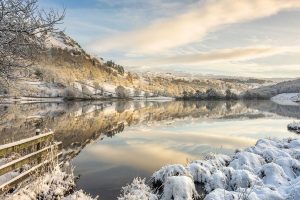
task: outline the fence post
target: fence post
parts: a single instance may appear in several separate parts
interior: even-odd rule
[[[38,143],[37,146],[36,150],[39,151],[41,148],[41,143]],[[36,129],[36,135],[40,135],[40,131],[41,133],[40,129]],[[41,158],[40,156],[37,160],[38,164],[41,163]]]
[[[37,145],[37,150],[40,150],[41,146],[41,144],[39,142]],[[40,135],[40,129],[36,129],[36,135]]]

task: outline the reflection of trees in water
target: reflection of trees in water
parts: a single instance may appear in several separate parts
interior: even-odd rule
[[[116,102],[115,106],[115,110],[119,113],[121,113],[130,108],[131,106],[129,102],[127,101],[120,101]]]
[[[118,133],[119,133],[123,132],[125,127],[124,123],[119,123],[121,124],[118,124],[116,128],[112,128],[112,129],[106,132],[104,132],[104,136],[105,134],[106,136],[111,138],[117,134]]]
[[[282,116],[286,117],[290,117],[300,119],[300,103],[299,106],[284,105],[280,105],[271,101],[245,101],[244,103],[246,107],[250,107],[249,108],[258,110],[262,112],[268,112],[276,114]]]
[[[7,114],[8,110],[8,106],[6,105],[1,105],[0,108],[0,123],[3,123],[4,121],[5,115]]]
[[[207,110],[212,111],[215,109],[216,109],[222,104],[223,106],[223,102],[217,101],[210,101],[208,102],[207,102],[206,106]]]
[[[95,140],[102,136],[108,137],[112,137],[116,134],[122,132],[126,126],[129,126],[142,123],[159,123],[165,120],[183,119],[187,117],[199,119],[229,119],[248,118],[248,119],[265,117],[264,112],[271,112],[285,116],[290,116],[298,118],[300,114],[300,107],[288,106],[281,106],[268,101],[251,102],[229,101],[179,101],[165,102],[122,101],[118,102],[73,102],[61,104],[38,104],[12,105],[0,106],[0,111],[3,115],[0,125],[0,141],[3,143],[30,137],[34,134],[36,128],[44,129],[45,128],[51,128],[56,132],[55,138],[63,143],[64,148],[73,148],[78,145],[82,147],[90,142],[90,140]]]
[[[133,101],[133,106],[135,110],[137,110],[141,108],[142,107],[140,102],[139,101],[135,101],[134,103]]]
[[[237,101],[226,101],[225,106],[226,104],[226,109],[227,111],[231,111],[231,108],[237,104],[239,102]]]

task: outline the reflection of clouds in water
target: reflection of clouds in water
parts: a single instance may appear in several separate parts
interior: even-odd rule
[[[87,149],[86,152],[92,154],[96,159],[98,158],[113,165],[125,165],[144,170],[150,172],[152,172],[158,169],[167,163],[184,163],[188,159],[193,158],[188,154],[174,150],[168,148],[162,145],[156,144],[145,144],[123,145],[115,146],[111,145],[97,144],[99,145],[94,145]]]
[[[217,134],[210,132],[199,132],[201,131],[190,132],[176,133],[169,131],[150,130],[141,134],[137,132],[128,132],[120,136],[123,140],[132,141],[130,140],[137,141],[154,142],[168,146],[168,148],[173,147],[178,148],[183,145],[187,145],[187,146],[191,145],[197,147],[195,146],[206,145],[211,146],[217,148],[221,147],[230,149],[241,148],[246,147],[256,142],[256,139],[251,138],[247,137],[236,136],[227,134]],[[197,152],[200,153],[202,152]]]
[[[256,139],[244,137],[235,137],[231,135],[213,134],[201,133],[197,132],[193,133],[189,132],[180,134],[166,131],[150,130],[144,129],[143,132],[129,130],[125,133],[117,136],[113,141],[104,141],[91,146],[86,149],[86,152],[92,154],[97,160],[97,158],[112,165],[126,165],[145,170],[150,172],[155,170],[166,163],[185,163],[186,159],[196,159],[201,157],[201,153],[205,152],[208,153],[212,149],[218,149],[223,148],[233,150],[237,148],[245,148],[255,143]]]
[[[285,129],[285,125],[290,120],[280,118],[268,119],[262,118],[264,119],[240,120],[218,120],[214,121],[189,124],[188,119],[184,125],[175,123],[172,127],[163,125],[154,127],[152,129],[148,127],[146,128],[141,126],[128,128],[123,134],[118,135],[118,140],[124,140],[129,146],[140,145],[150,143],[156,143],[162,145],[167,149],[171,149],[175,151],[185,152],[192,157],[201,155],[202,153],[206,153],[211,151],[218,152],[223,148],[227,153],[238,148],[242,149],[255,144],[258,138],[273,137],[286,137],[289,133]]]
[[[113,166],[116,165],[125,165],[151,172],[168,163],[185,163],[187,159],[196,159],[201,158],[202,153],[207,153],[214,150],[223,148],[229,150],[234,150],[237,148],[245,148],[255,143],[256,139],[244,137],[236,137],[229,135],[201,133],[197,132],[176,133],[169,131],[161,131],[154,129],[143,129],[139,132],[135,127],[128,130],[110,140],[102,141],[94,145],[87,147],[86,152],[93,155],[91,156]]]

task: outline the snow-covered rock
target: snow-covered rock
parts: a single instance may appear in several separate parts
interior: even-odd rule
[[[297,133],[300,133],[300,122],[294,122],[289,124],[288,124],[287,128],[289,129],[287,130],[293,131]]]

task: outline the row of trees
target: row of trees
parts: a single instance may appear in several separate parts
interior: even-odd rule
[[[184,91],[182,97],[178,98],[180,99],[189,100],[224,100],[222,99],[231,100],[236,100],[239,98],[237,94],[233,93],[230,89],[225,90],[225,94],[223,94],[212,88],[208,88],[205,92],[202,92],[198,90],[195,92],[190,92]]]
[[[131,91],[122,86],[118,86],[117,88],[116,86],[115,92],[117,97],[119,98],[123,98],[125,99],[130,97],[131,95]],[[147,91],[142,93],[142,91],[138,89],[135,89],[133,92],[133,96],[135,97],[139,97],[143,96],[143,97],[147,98],[151,96],[152,95],[148,92]]]
[[[119,73],[123,75],[124,75],[125,71],[123,67],[123,66],[117,64],[110,60],[105,63],[104,64],[109,67],[115,69]]]

